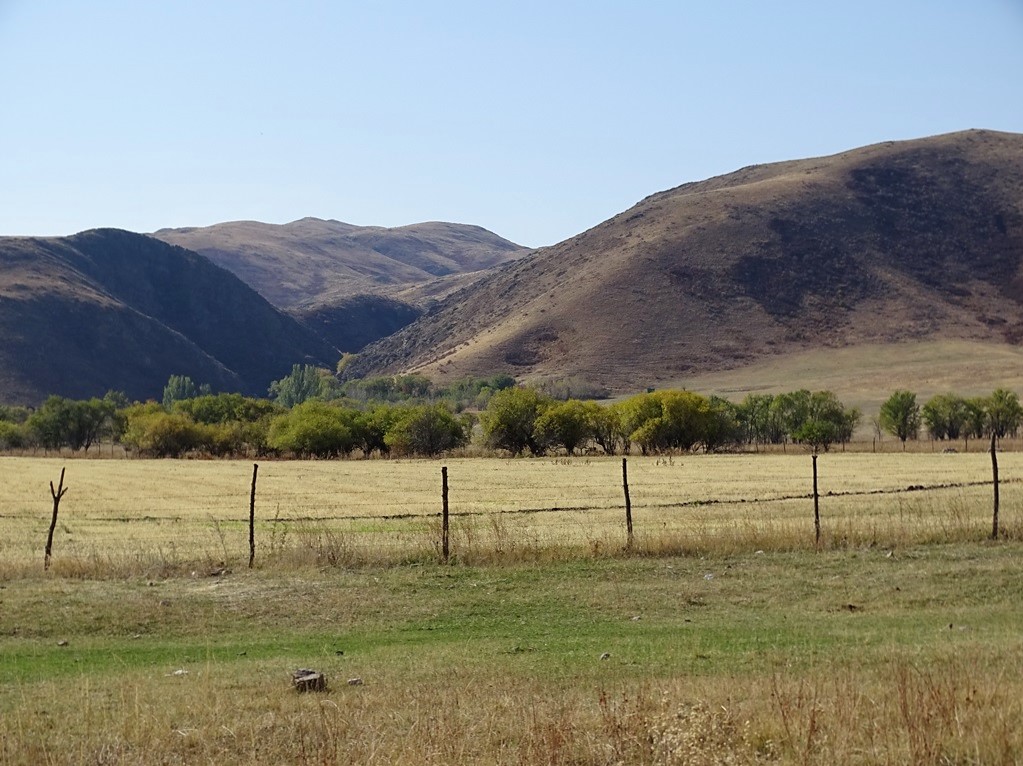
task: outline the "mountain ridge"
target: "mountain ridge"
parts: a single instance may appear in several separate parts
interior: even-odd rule
[[[293,363],[306,361],[332,366],[340,352],[294,320],[278,311],[239,279],[199,255],[148,236],[114,229],[95,229],[60,238],[0,237],[0,400],[15,403],[36,403],[50,393],[86,399],[114,388],[141,399],[157,396],[171,374],[186,374],[219,390],[233,390],[262,395],[271,381],[286,374]]]
[[[411,325],[366,349],[351,369],[353,374],[416,371],[445,378],[488,372],[511,372],[531,381],[572,374],[618,390],[685,380],[686,375],[741,366],[773,354],[867,342],[897,342],[945,335],[1017,343],[1022,335],[1020,262],[1023,245],[1023,135],[973,130],[909,141],[885,142],[835,155],[754,166],[649,195],[629,209],[564,242],[537,251],[487,275]]]

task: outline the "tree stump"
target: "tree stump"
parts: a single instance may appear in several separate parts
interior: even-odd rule
[[[300,693],[319,691],[326,691],[326,678],[324,674],[310,669],[298,669],[292,673],[292,684],[296,691]]]

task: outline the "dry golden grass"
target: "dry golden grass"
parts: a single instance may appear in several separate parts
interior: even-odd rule
[[[946,665],[925,668],[905,659],[892,660],[881,674],[819,669],[807,678],[772,676],[681,679],[635,684],[612,682],[605,688],[588,689],[533,680],[501,679],[453,671],[428,683],[410,682],[393,672],[376,677],[372,685],[340,688],[326,695],[297,696],[285,690],[270,668],[250,664],[234,677],[213,666],[183,676],[124,673],[116,687],[85,677],[23,687],[21,704],[8,711],[0,731],[39,734],[36,739],[5,740],[0,746],[0,762],[11,764],[295,763],[314,764],[660,764],[668,766],[719,766],[723,764],[1013,764],[1023,751],[1021,664],[1003,667],[1005,673],[952,658]],[[56,716],[74,710],[70,721]]]
[[[987,455],[847,453],[820,457],[822,499],[825,545],[814,550],[807,454],[775,454],[629,458],[636,540],[632,556],[625,553],[619,459],[450,460],[453,565],[438,564],[439,461],[269,462],[260,465],[257,569],[246,571],[249,462],[70,460],[52,570],[43,575],[41,550],[51,509],[47,485],[63,464],[57,459],[3,458],[0,553],[0,764],[278,764],[1009,764],[1023,762],[1023,645],[1019,641],[1020,484],[1023,453],[1002,453],[1004,541],[987,542],[990,507]],[[288,674],[297,667],[317,667],[330,677],[327,693],[300,696],[289,689]]]
[[[6,532],[0,544],[0,576],[15,576],[38,566],[52,507],[47,484],[67,465],[66,486],[55,537],[53,566],[59,573],[159,573],[206,567],[239,566],[248,560],[248,508],[252,463],[236,461],[68,461],[34,458],[0,458],[0,474],[6,477],[0,512]],[[260,468],[257,489],[257,563],[350,564],[433,560],[438,553],[441,500],[440,462],[384,461],[264,462]],[[628,459],[637,550],[654,553],[794,550],[813,545],[810,458],[804,454],[704,455]],[[463,563],[615,553],[624,545],[624,516],[620,458],[554,458],[532,460],[454,459],[445,462],[449,471],[452,553]],[[925,542],[979,539],[990,526],[990,462],[986,454],[877,454],[852,452],[826,454],[819,461],[825,547],[894,546]],[[1023,452],[1002,453],[1004,525],[1011,535],[1020,531],[1020,515],[1012,513],[1021,492],[1015,479],[1023,470]]]

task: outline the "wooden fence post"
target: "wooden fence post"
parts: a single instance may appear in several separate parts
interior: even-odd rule
[[[448,474],[446,465],[442,470],[442,555],[444,563],[447,563],[449,558],[449,514],[448,491]]]
[[[254,463],[252,475],[250,497],[249,520],[249,550],[250,552],[248,566],[250,569],[254,567],[255,549],[255,533],[254,529],[256,488],[258,468],[258,464]]]
[[[815,545],[819,550],[821,533],[819,509],[818,475],[817,466],[817,460],[818,456],[816,451],[812,454],[813,476],[813,490],[814,512],[815,538]]]
[[[61,499],[69,489],[63,486],[65,471],[65,467],[62,468],[57,489],[55,491],[52,481],[49,484],[51,494],[53,502],[52,511],[52,517],[49,529],[45,548],[44,565],[44,571],[48,570],[51,558],[53,537],[57,521],[59,505]]]
[[[627,458],[622,458],[622,476],[625,501],[627,536],[627,549],[631,549],[633,545],[633,525],[627,471]]]
[[[997,540],[999,533],[999,479],[996,449],[996,435],[994,429],[992,429],[990,452],[992,466],[993,484],[993,522],[991,540]]]

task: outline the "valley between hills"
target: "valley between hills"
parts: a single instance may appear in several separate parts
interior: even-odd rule
[[[530,251],[480,227],[436,222],[384,230],[310,218],[283,225],[241,222],[140,234],[103,228],[63,238],[0,237],[0,403],[35,404],[49,394],[87,398],[115,388],[139,399],[156,397],[170,374],[185,374],[220,389],[265,396],[268,384],[299,362],[334,369],[342,353],[358,353],[345,369],[349,377],[418,372],[440,382],[505,372],[532,384],[575,378],[623,395],[651,387],[682,387],[739,398],[747,392],[824,387],[861,406],[880,402],[894,387],[979,394],[998,386],[1018,389],[1023,331],[1023,135],[971,130],[916,140],[878,144],[827,157],[760,165],[654,194],[609,220],[554,246]]]

